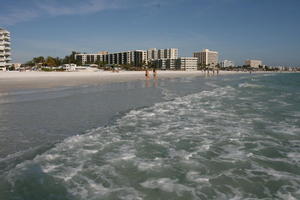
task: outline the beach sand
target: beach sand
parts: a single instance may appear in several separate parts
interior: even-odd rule
[[[115,82],[122,82],[138,80],[145,80],[145,71],[122,71],[118,72],[104,71],[100,71],[98,72],[0,72],[0,92],[7,92],[12,90],[16,90],[34,88],[47,88],[58,87],[71,86],[88,85],[92,85]],[[158,77],[156,78],[174,78],[178,77],[201,76],[206,75],[201,71],[157,71]],[[245,72],[220,71],[219,75],[230,74],[234,74],[241,73],[245,74]],[[154,78],[152,72],[150,72],[150,79]]]

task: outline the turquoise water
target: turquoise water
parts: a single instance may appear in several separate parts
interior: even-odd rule
[[[144,87],[134,98],[140,98],[146,90],[152,99],[148,105],[144,104],[113,116],[110,122],[95,128],[83,134],[70,136],[51,145],[44,150],[35,152],[30,158],[18,158],[18,163],[5,157],[0,182],[0,199],[32,200],[37,199],[90,199],[124,199],[128,200],[147,199],[260,199],[300,199],[300,74],[259,74],[260,75],[225,76],[168,80],[156,83],[148,89]],[[130,104],[130,97],[125,104]]]

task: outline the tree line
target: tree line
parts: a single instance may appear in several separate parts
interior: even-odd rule
[[[78,53],[74,51],[69,55],[65,56],[64,58],[54,57],[49,56],[47,57],[42,56],[36,57],[29,61],[24,64],[26,66],[32,66],[30,67],[37,66],[43,66],[56,67],[60,66],[64,64],[75,63],[73,64],[81,65],[80,61],[77,61],[75,58],[75,54],[77,54]]]

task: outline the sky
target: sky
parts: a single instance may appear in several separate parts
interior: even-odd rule
[[[300,66],[300,0],[0,0],[0,27],[7,29],[11,32],[12,54],[13,62],[25,62],[37,56],[45,56],[64,57],[73,51],[95,53],[104,50],[111,52],[140,49],[157,48],[179,48],[179,56],[192,56],[193,52],[200,51],[206,48],[219,52],[221,60],[225,59],[231,60],[240,65],[247,59],[261,59],[264,64],[276,66],[280,65],[293,66]]]

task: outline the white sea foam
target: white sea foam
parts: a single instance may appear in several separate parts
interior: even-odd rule
[[[191,188],[178,183],[177,183],[178,181],[177,180],[173,180],[169,178],[162,178],[158,179],[151,179],[146,181],[140,184],[145,188],[152,189],[157,189],[161,190],[165,192],[173,193],[173,192],[180,196],[182,196],[182,193],[185,192],[190,192],[194,190]]]
[[[187,173],[186,176],[187,180],[188,180],[192,182],[204,184],[206,185],[210,185],[209,182],[209,178],[203,177],[197,172],[193,171],[191,171]]]
[[[261,85],[255,84],[244,82],[246,83],[241,83],[238,85],[240,89],[241,88],[262,88],[265,86]]]
[[[233,109],[237,106],[248,109],[247,99],[240,100],[246,104],[227,106],[228,102],[238,99],[237,90],[230,86],[180,97],[175,97],[170,101],[157,103],[153,106],[129,112],[109,126],[95,129],[84,135],[74,136],[59,144],[54,148],[19,167],[17,171],[33,163],[40,166],[43,172],[52,177],[61,181],[71,194],[80,199],[92,199],[96,196],[100,198],[142,199],[147,195],[144,190],[157,190],[168,193],[173,193],[183,198],[185,194],[191,195],[193,199],[202,199],[197,195],[202,194],[205,198],[212,194],[221,199],[242,199],[253,194],[244,195],[245,190],[240,185],[236,188],[230,185],[241,180],[255,184],[250,178],[262,178],[266,181],[271,180],[283,180],[289,183],[294,190],[299,182],[298,177],[286,172],[277,171],[271,168],[260,166],[258,162],[248,163],[252,160],[265,158],[255,153],[267,146],[274,146],[279,145],[278,141],[270,135],[262,135],[253,131],[253,124],[258,121],[262,121],[266,119],[258,113],[243,115]],[[294,161],[299,162],[296,151],[290,153],[280,161],[290,165]],[[288,124],[278,124],[277,129],[288,126],[293,129],[285,131],[296,133],[299,127]],[[220,188],[223,183],[222,176],[231,177],[226,179],[226,188],[232,195],[225,194]],[[12,184],[18,178],[18,173],[11,175]],[[261,110],[266,109],[264,102],[257,102]],[[256,171],[264,175],[256,176]],[[243,174],[234,173],[242,170]],[[133,173],[138,177],[129,176]],[[188,182],[181,181],[182,177]],[[265,161],[279,161],[270,159]],[[181,179],[175,178],[179,174]],[[215,179],[221,179],[220,183]],[[245,172],[248,177],[244,177]]]

